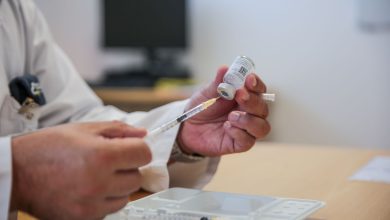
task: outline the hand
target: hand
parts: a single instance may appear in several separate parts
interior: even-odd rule
[[[270,130],[270,126],[266,119],[268,112],[267,105],[260,95],[266,91],[266,87],[262,81],[254,74],[249,74],[242,89],[237,90],[234,100],[230,101],[221,98],[212,106],[206,110],[183,123],[177,139],[179,144],[184,152],[189,153],[195,153],[207,156],[219,156],[225,154],[247,151],[252,147],[257,139],[262,138],[268,134]],[[223,77],[227,71],[228,67],[221,67],[217,73],[215,80],[207,87],[192,97],[187,108],[189,109],[211,98],[218,97],[217,88],[219,84],[223,81]]]
[[[127,203],[129,194],[139,189],[141,180],[137,168],[147,164],[151,159],[151,153],[142,139],[147,132],[143,129],[137,129],[120,122],[84,123],[64,125],[45,129],[12,138],[13,178],[11,208],[25,211],[41,219],[101,219],[107,214],[118,210]]]

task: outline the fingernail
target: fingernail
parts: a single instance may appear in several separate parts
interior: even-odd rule
[[[230,115],[231,122],[232,121],[238,121],[238,120],[240,116],[241,115],[237,112],[232,112]]]
[[[231,127],[231,123],[228,121],[227,120],[224,124],[225,129],[226,128],[230,128]]]
[[[254,88],[257,84],[257,80],[255,76],[253,76],[253,80],[251,81],[253,81],[252,85]]]

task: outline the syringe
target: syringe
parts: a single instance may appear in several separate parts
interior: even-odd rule
[[[184,113],[178,117],[156,128],[149,132],[148,132],[147,138],[153,137],[166,131],[170,129],[184,121],[190,118],[203,111],[215,103],[219,98],[218,96],[217,98],[213,98],[208,100],[189,110]],[[262,97],[265,101],[271,101],[271,102],[275,101],[275,94],[269,93],[264,93],[263,92]]]
[[[219,97],[215,98],[210,99],[187,111],[175,119],[168,122],[154,129],[150,132],[148,133],[148,137],[152,137],[159,134],[164,132],[175,126],[188,119],[201,112],[206,109],[210,106],[214,104],[219,98]]]

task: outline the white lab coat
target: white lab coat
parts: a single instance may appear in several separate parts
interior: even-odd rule
[[[148,128],[154,127],[183,112],[186,101],[172,103],[148,112],[136,112],[128,114],[110,106],[103,106],[102,103],[80,77],[67,57],[54,41],[51,36],[46,23],[42,15],[31,0],[0,0],[0,220],[7,219],[9,206],[12,176],[12,151],[10,139],[13,135],[63,123],[84,121],[121,120],[133,125]],[[162,190],[170,186],[201,187],[208,182],[215,171],[219,158],[205,159],[200,162],[190,164],[176,163],[168,169],[166,165],[177,133],[177,128],[167,132],[150,145],[153,156],[153,161],[142,170],[143,180],[142,186],[146,189],[154,191]],[[36,111],[33,118],[29,120],[17,113],[21,105],[9,95],[8,83],[16,77],[27,73],[33,74],[38,77],[43,91],[46,97],[47,103]]]

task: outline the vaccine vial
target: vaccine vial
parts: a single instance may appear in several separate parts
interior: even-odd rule
[[[253,61],[248,57],[244,56],[237,56],[234,61],[229,68],[223,79],[223,83],[220,83],[217,89],[217,91],[221,97],[222,97],[228,100],[233,100],[235,96],[236,90],[242,87],[245,81],[245,79],[247,75],[255,70],[255,65]]]

